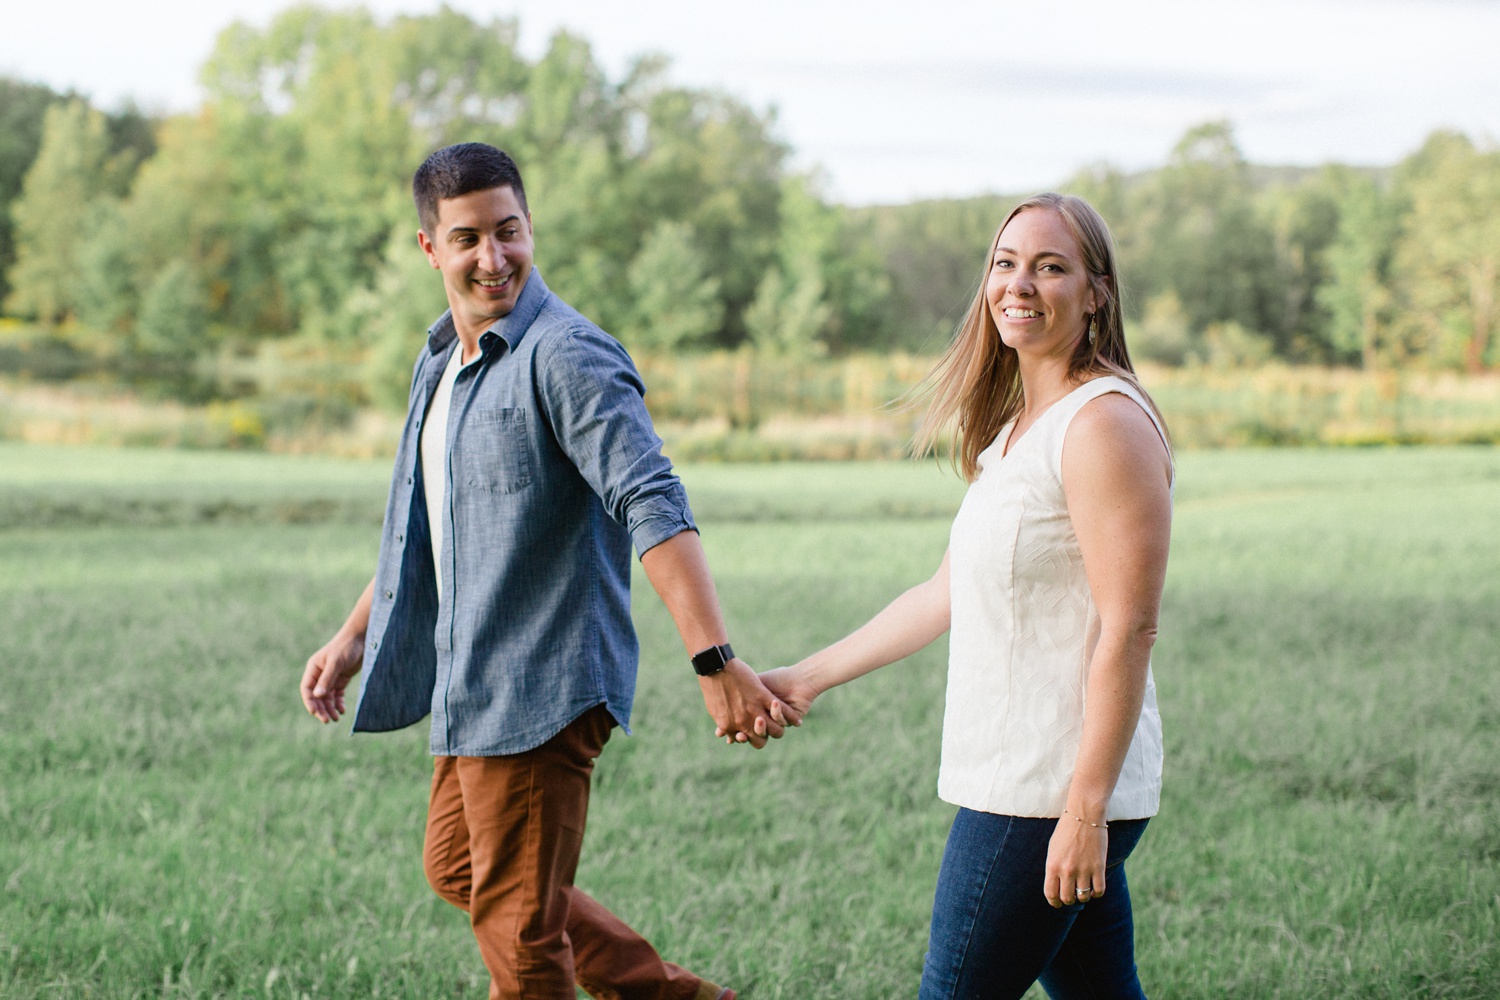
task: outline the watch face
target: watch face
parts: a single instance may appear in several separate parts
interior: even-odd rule
[[[710,647],[692,657],[692,663],[696,672],[700,675],[706,676],[718,673],[723,670],[727,663],[735,655],[727,643],[722,645]]]

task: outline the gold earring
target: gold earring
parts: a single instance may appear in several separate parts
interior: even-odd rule
[[[1096,314],[1091,314],[1088,329],[1088,339],[1091,344],[1095,343],[1097,336],[1097,318]]]

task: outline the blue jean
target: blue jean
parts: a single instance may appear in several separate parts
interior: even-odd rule
[[[1109,824],[1105,894],[1088,902],[1053,909],[1043,894],[1046,858],[1056,819],[1005,816],[960,809],[951,828],[938,880],[919,1000],[1001,1000],[1020,997],[1039,979],[1051,1000],[1144,999],[1134,962],[1132,917],[1124,863],[1146,827],[1147,819],[1114,821]]]

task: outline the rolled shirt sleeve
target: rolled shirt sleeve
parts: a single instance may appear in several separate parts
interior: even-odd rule
[[[625,349],[612,338],[590,325],[576,327],[538,347],[539,393],[557,442],[602,501],[607,514],[628,530],[638,555],[686,530],[697,530],[685,491],[665,455],[644,402],[645,385]]]

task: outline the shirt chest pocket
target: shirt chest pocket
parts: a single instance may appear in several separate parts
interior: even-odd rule
[[[514,493],[530,486],[533,476],[527,424],[527,411],[522,408],[492,408],[473,411],[466,421],[460,439],[460,465],[465,486],[481,492],[499,494]]]

